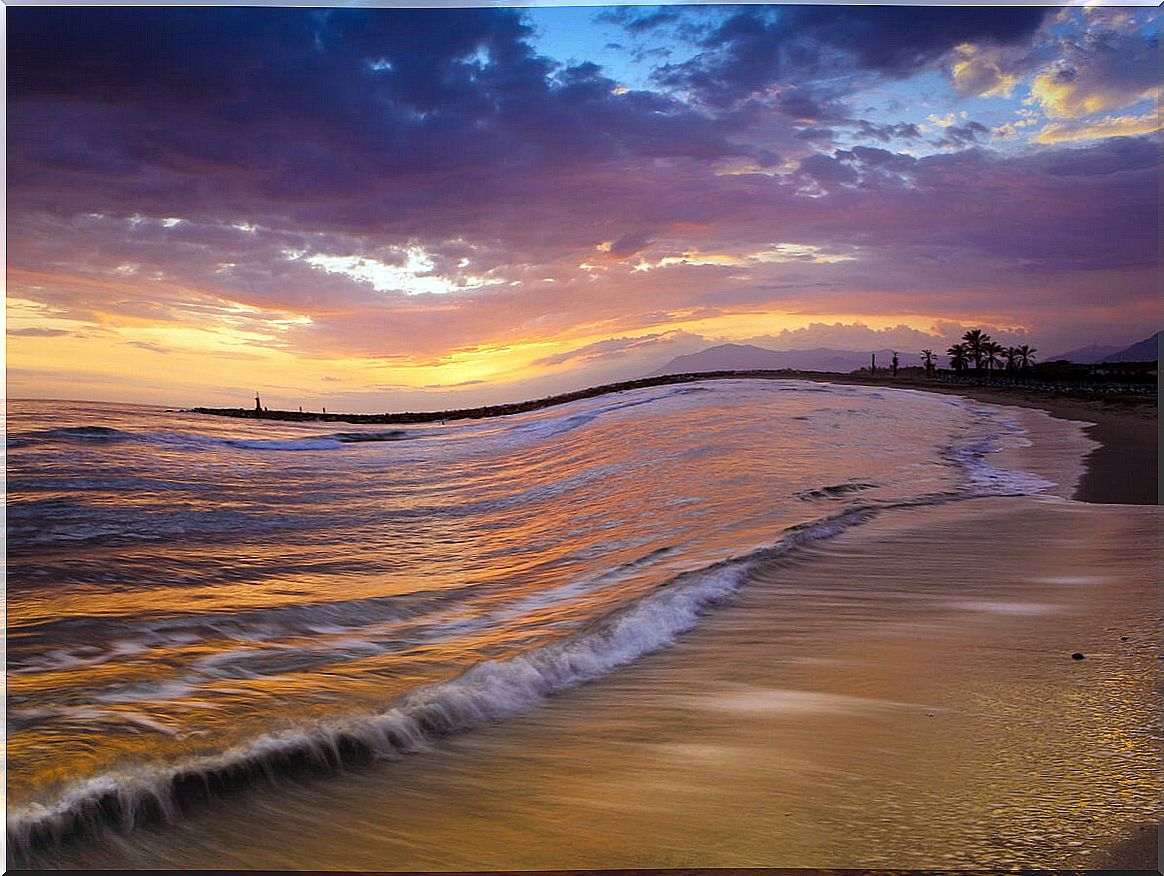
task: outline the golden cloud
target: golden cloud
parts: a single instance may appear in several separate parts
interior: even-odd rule
[[[1154,114],[1140,116],[1130,116],[1108,117],[1102,120],[1080,124],[1072,123],[1054,123],[1044,126],[1035,138],[1036,142],[1047,144],[1081,141],[1124,136],[1135,136],[1155,133],[1160,130],[1160,119]]]

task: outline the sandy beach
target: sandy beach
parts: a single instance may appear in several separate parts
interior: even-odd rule
[[[1156,426],[1143,411],[1106,410],[1100,405],[1016,407],[1009,393],[1010,414],[1027,432],[991,463],[1031,471],[1058,485],[1040,497],[974,499],[942,506],[884,512],[871,522],[763,566],[732,603],[706,616],[679,644],[558,697],[526,714],[446,740],[429,752],[280,792],[303,805],[267,807],[259,794],[242,793],[173,826],[189,859],[169,866],[447,871],[660,868],[1153,869],[1156,861],[1160,727],[1157,693],[1157,508],[1114,503],[1127,495],[1102,476],[1085,429],[1062,422],[1084,417],[1111,456],[1147,465],[1138,437],[1121,446],[1122,423]],[[169,831],[148,829],[129,842],[77,849],[89,867],[148,867],[167,857]],[[80,862],[67,851],[53,865]]]
[[[876,381],[859,381],[864,385],[897,386],[960,396],[1000,406],[1013,406],[1043,411],[1058,419],[1091,424],[1083,432],[1098,444],[1086,455],[1086,471],[1077,487],[1075,498],[1091,503],[1158,504],[1158,401],[1155,397],[1054,392],[1012,387],[982,387],[942,383],[937,381],[903,377],[898,379],[887,376]]]

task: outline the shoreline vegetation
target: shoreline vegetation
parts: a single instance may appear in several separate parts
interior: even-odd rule
[[[329,422],[359,424],[414,424],[497,417],[529,412],[598,396],[649,387],[730,379],[787,379],[914,390],[958,395],[989,404],[1037,409],[1063,420],[1087,422],[1086,435],[1099,444],[1086,458],[1086,471],[1074,498],[1090,503],[1158,504],[1158,384],[1154,382],[1060,382],[1008,376],[940,373],[927,378],[922,369],[901,369],[898,374],[861,372],[843,373],[784,370],[717,371],[662,375],[608,384],[523,402],[439,411],[361,414],[302,412],[261,409],[195,407],[189,411],[200,414],[288,422]]]

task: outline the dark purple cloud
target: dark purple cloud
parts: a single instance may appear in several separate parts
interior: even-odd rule
[[[519,12],[467,8],[450,17],[437,10],[53,9],[19,8],[9,22],[10,202],[17,210],[173,213],[180,204],[183,216],[262,214],[285,221],[323,221],[332,226],[418,233],[407,221],[436,198],[472,210],[482,192],[522,176],[614,161],[688,158],[702,161],[757,151],[729,141],[726,126],[659,93],[616,93],[615,83],[589,62],[564,69],[534,52]]]
[[[878,124],[862,119],[857,121],[857,134],[862,137],[886,143],[893,139],[918,139],[922,136],[917,124],[912,123]]]
[[[855,184],[858,180],[858,172],[849,164],[837,158],[820,153],[810,156],[801,162],[799,168],[801,173],[813,179],[827,190],[836,185]]]
[[[1074,148],[1054,150],[1048,153],[1037,163],[1043,172],[1051,175],[1069,177],[1075,176],[1092,177],[1129,173],[1143,173],[1157,168],[1160,157],[1157,144],[1150,138],[1114,138],[1089,148]]]
[[[860,6],[841,7],[808,5],[781,7],[741,6],[702,38],[704,52],[688,62],[662,67],[657,74],[661,84],[694,92],[712,106],[726,106],[769,85],[842,70],[845,61],[854,68],[900,79],[936,61],[953,47],[966,42],[1013,44],[1029,38],[1045,17],[1046,9],[1015,7],[991,8]]]
[[[943,136],[937,141],[939,145],[954,148],[963,148],[977,145],[989,141],[990,137],[990,130],[985,126],[975,121],[969,121],[962,125],[953,125],[946,127],[943,131]]]
[[[625,235],[612,242],[609,251],[613,255],[622,257],[632,255],[644,249],[652,243],[649,233],[644,231]]]
[[[599,20],[619,25],[632,34],[641,34],[663,26],[673,24],[680,20],[680,11],[672,8],[655,9],[650,11],[643,11],[632,7],[622,6],[604,10],[597,16]]]

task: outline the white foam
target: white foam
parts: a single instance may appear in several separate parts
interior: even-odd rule
[[[68,785],[53,802],[10,807],[7,824],[9,841],[18,849],[28,849],[35,837],[54,836],[107,817],[111,803],[123,826],[131,826],[151,804],[167,815],[175,810],[174,783],[194,777],[206,780],[263,766],[263,773],[290,759],[304,758],[323,764],[342,764],[345,747],[387,759],[428,748],[434,739],[507,717],[536,705],[548,697],[604,675],[645,655],[672,645],[680,635],[695,626],[701,614],[730,598],[743,583],[757,558],[784,553],[805,542],[827,538],[869,518],[874,512],[864,508],[791,530],[779,543],[751,556],[722,562],[702,571],[683,574],[627,608],[592,622],[590,626],[567,638],[509,658],[481,662],[454,679],[409,692],[382,712],[359,715],[262,735],[228,750],[171,764],[152,764],[97,776]]]
[[[1052,613],[1057,612],[1057,607],[1049,604],[1000,601],[979,600],[975,601],[964,601],[954,603],[952,607],[962,610],[987,613],[1010,615],[1020,615],[1027,616]]]
[[[1026,431],[994,409],[971,405],[959,399],[953,399],[950,403],[964,408],[984,418],[994,429],[991,434],[949,448],[949,455],[963,467],[967,474],[970,488],[978,496],[1003,496],[1036,495],[1057,486],[1053,483],[1030,472],[1006,469],[992,465],[988,460],[988,455],[1000,452],[1005,449],[1005,442],[1025,440]]]

